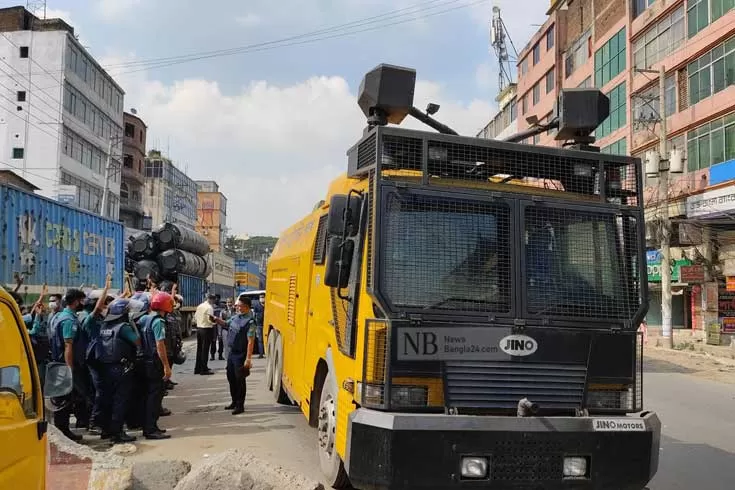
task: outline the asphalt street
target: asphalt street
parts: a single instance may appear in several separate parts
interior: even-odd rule
[[[172,439],[165,441],[143,441],[136,443],[138,450],[131,457],[136,460],[184,459],[196,466],[213,454],[234,447],[247,449],[264,459],[272,461],[312,478],[321,479],[316,450],[316,435],[298,409],[274,404],[271,394],[264,389],[265,360],[256,359],[248,384],[246,412],[235,417],[223,407],[230,402],[223,361],[214,361],[209,364],[217,373],[212,376],[193,376],[193,355],[188,363],[174,369],[175,379],[179,384],[164,401],[164,405],[173,411],[173,415],[161,419],[161,425],[169,429]],[[647,360],[644,387],[645,409],[658,412],[663,424],[663,433],[659,471],[649,486],[651,490],[725,490],[735,488],[735,384],[724,384],[692,376],[686,368],[664,361]]]

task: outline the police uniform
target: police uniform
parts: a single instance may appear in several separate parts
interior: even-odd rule
[[[70,416],[75,406],[79,409],[85,404],[86,384],[86,375],[84,370],[87,345],[86,336],[82,335],[81,329],[77,315],[71,308],[67,307],[54,316],[51,325],[53,339],[51,344],[52,350],[52,361],[65,363],[65,341],[72,341],[73,363],[72,371],[73,375],[74,390],[68,395],[52,400],[58,409],[54,417],[54,423],[67,437],[78,439],[70,431],[69,422]]]
[[[246,377],[244,371],[244,366],[246,359],[249,340],[255,336],[255,321],[253,316],[250,312],[246,314],[237,314],[228,320],[228,325],[227,344],[228,348],[227,367],[227,378],[233,403],[228,408],[232,408],[236,411],[240,411],[243,409],[246,395]]]
[[[94,396],[90,416],[90,432],[101,432],[101,429],[106,423],[101,413],[103,404],[102,396],[103,392],[104,375],[100,364],[97,358],[96,347],[93,349],[89,349],[87,355],[87,363],[94,391]],[[89,313],[85,315],[80,314],[81,322],[81,326],[87,333],[92,341],[96,346],[99,339],[99,333],[103,318],[99,315]]]
[[[143,421],[143,434],[148,438],[160,438],[160,433],[157,422],[159,417],[163,394],[164,382],[163,384],[164,370],[163,364],[158,354],[156,346],[158,341],[165,341],[166,335],[166,328],[165,319],[155,311],[140,318],[139,322],[141,337],[141,351],[143,363],[145,367],[146,397]]]
[[[36,314],[32,323],[32,327],[29,331],[29,335],[31,339],[36,363],[40,378],[42,390],[45,384],[45,377],[47,364],[50,360],[50,344],[48,331],[48,320],[46,316],[42,314]]]
[[[136,344],[140,338],[126,319],[119,318],[104,323],[99,332],[97,347],[97,359],[102,377],[102,382],[100,386],[102,406],[100,407],[101,425],[103,429],[103,436],[109,434],[114,440],[121,441],[135,440],[123,433],[123,429],[131,385],[132,368],[136,355]]]

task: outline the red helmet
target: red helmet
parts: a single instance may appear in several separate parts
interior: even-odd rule
[[[174,308],[174,302],[173,298],[170,294],[163,292],[159,292],[152,296],[150,307],[152,311],[160,311],[166,313],[171,313]]]

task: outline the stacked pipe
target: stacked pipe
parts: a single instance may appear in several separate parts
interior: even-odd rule
[[[127,246],[125,261],[126,271],[133,274],[138,283],[144,283],[149,277],[157,283],[163,280],[178,281],[178,275],[183,274],[201,278],[205,278],[211,273],[211,268],[205,256],[209,253],[209,245],[206,239],[195,231],[177,224],[165,223],[156,228],[151,232],[139,232],[130,236]]]

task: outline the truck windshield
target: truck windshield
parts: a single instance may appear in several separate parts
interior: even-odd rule
[[[509,312],[511,307],[510,220],[510,207],[505,204],[434,196],[405,192],[393,192],[388,196],[384,219],[385,245],[383,259],[382,290],[394,305],[401,307],[443,309],[486,312]]]
[[[634,268],[626,266],[626,258],[621,255],[625,245],[621,242],[622,232],[615,215],[590,211],[582,211],[544,206],[526,208],[524,217],[525,251],[525,281],[528,313],[570,317],[601,318],[630,318],[637,306],[632,304],[627,285],[628,276]]]

